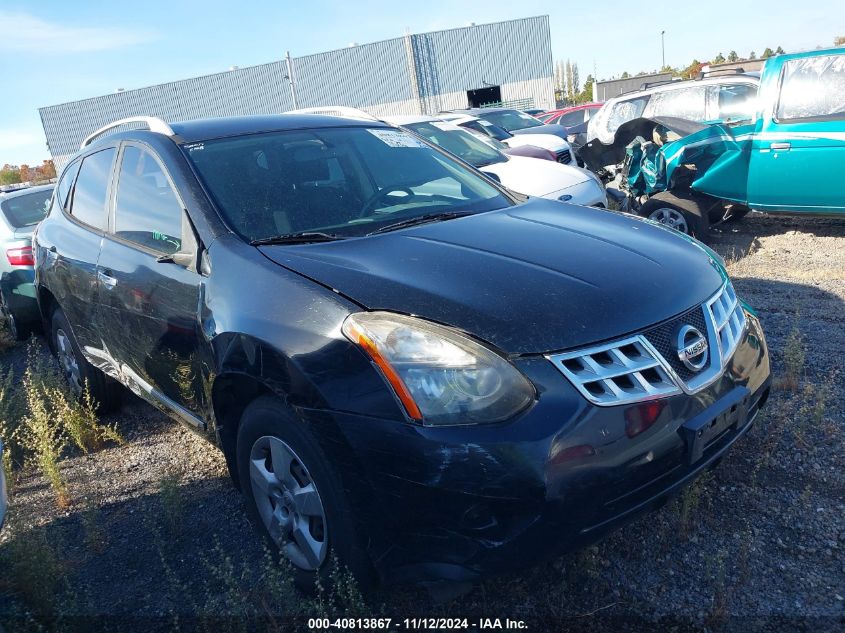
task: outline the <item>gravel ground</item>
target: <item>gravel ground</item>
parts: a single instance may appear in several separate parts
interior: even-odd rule
[[[682,496],[616,532],[597,545],[560,558],[516,577],[492,579],[453,600],[434,602],[425,591],[409,588],[380,591],[364,609],[390,617],[433,616],[522,619],[530,630],[845,630],[845,412],[842,401],[845,385],[840,365],[845,349],[845,220],[773,218],[753,215],[712,235],[712,245],[727,259],[739,293],[760,314],[771,350],[775,376],[783,376],[785,349],[807,351],[799,386],[776,391],[748,437],[737,445],[721,465]],[[11,521],[0,537],[0,562],[15,542],[32,543],[45,536],[58,552],[62,587],[61,613],[95,619],[75,621],[81,630],[169,630],[187,625],[175,615],[210,616],[237,614],[217,601],[222,586],[255,584],[265,563],[263,549],[244,516],[242,500],[230,485],[222,455],[199,438],[134,397],[112,418],[128,441],[88,455],[72,456],[62,462],[72,505],[60,510],[44,478],[33,474],[22,477],[13,491]],[[15,578],[7,579],[0,566],[0,618],[9,632],[27,627],[22,614],[32,610]],[[0,363],[20,365],[25,352],[20,345],[0,356]],[[220,630],[222,620],[205,621],[206,630]],[[232,564],[230,578],[221,579],[220,568]]]

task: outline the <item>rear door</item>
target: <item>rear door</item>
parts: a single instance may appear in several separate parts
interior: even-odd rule
[[[845,196],[841,188],[842,168],[845,163],[845,50],[791,58],[769,60],[765,72],[765,84],[761,89],[761,97],[766,104],[752,148],[749,176],[749,201],[752,208],[770,211],[828,213],[845,213]]]
[[[66,196],[66,201],[62,211],[68,220],[44,223],[39,240],[45,249],[44,273],[50,289],[68,319],[78,343],[87,357],[92,350],[100,347],[100,339],[93,319],[97,296],[96,268],[102,240],[107,224],[107,208],[116,148],[110,147],[85,156],[78,165],[78,174],[75,165],[66,171],[54,197],[54,204],[60,205]]]
[[[97,322],[112,371],[132,389],[155,404],[164,405],[190,423],[198,425],[202,396],[199,355],[202,339],[198,317],[202,279],[194,266],[197,242],[184,207],[163,164],[150,148],[142,144],[123,143],[116,174],[110,230],[104,238],[97,269],[98,282],[101,299]]]

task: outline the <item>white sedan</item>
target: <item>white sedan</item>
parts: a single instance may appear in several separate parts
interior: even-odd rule
[[[575,158],[569,143],[554,134],[512,134],[488,121],[471,115],[456,113],[444,113],[437,116],[443,120],[452,123],[468,130],[473,133],[500,141],[510,147],[531,146],[539,147],[554,152],[557,161],[564,164],[575,163]]]
[[[382,117],[386,121],[409,130],[467,162],[513,191],[530,196],[543,197],[588,206],[607,207],[607,196],[604,186],[596,176],[587,170],[546,160],[516,156],[507,156],[457,125],[432,117],[417,115]]]

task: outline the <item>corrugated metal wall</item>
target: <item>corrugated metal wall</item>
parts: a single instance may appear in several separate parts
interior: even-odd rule
[[[504,99],[532,98],[539,104],[552,96],[552,56],[548,15],[408,36],[293,59],[299,108],[337,104],[367,109],[376,114],[436,113],[442,108],[465,107],[467,90],[501,84]],[[280,61],[42,108],[40,112],[48,145],[57,165],[61,167],[89,133],[114,120],[138,115],[156,116],[168,121],[224,116],[277,113],[293,109],[285,62]]]

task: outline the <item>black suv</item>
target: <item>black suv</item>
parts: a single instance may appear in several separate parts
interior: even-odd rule
[[[70,383],[79,390],[86,381],[104,409],[118,404],[121,384],[220,445],[258,528],[290,559],[306,581],[323,568],[332,551],[361,578],[466,580],[516,567],[582,544],[680,489],[717,460],[745,433],[768,395],[769,359],[759,321],[737,297],[717,255],[692,239],[644,220],[543,199],[521,200],[456,158],[402,130],[375,122],[310,115],[286,115],[197,121],[169,125],[150,118],[147,130],[99,130],[66,167],[35,240],[37,294],[48,333]]]

